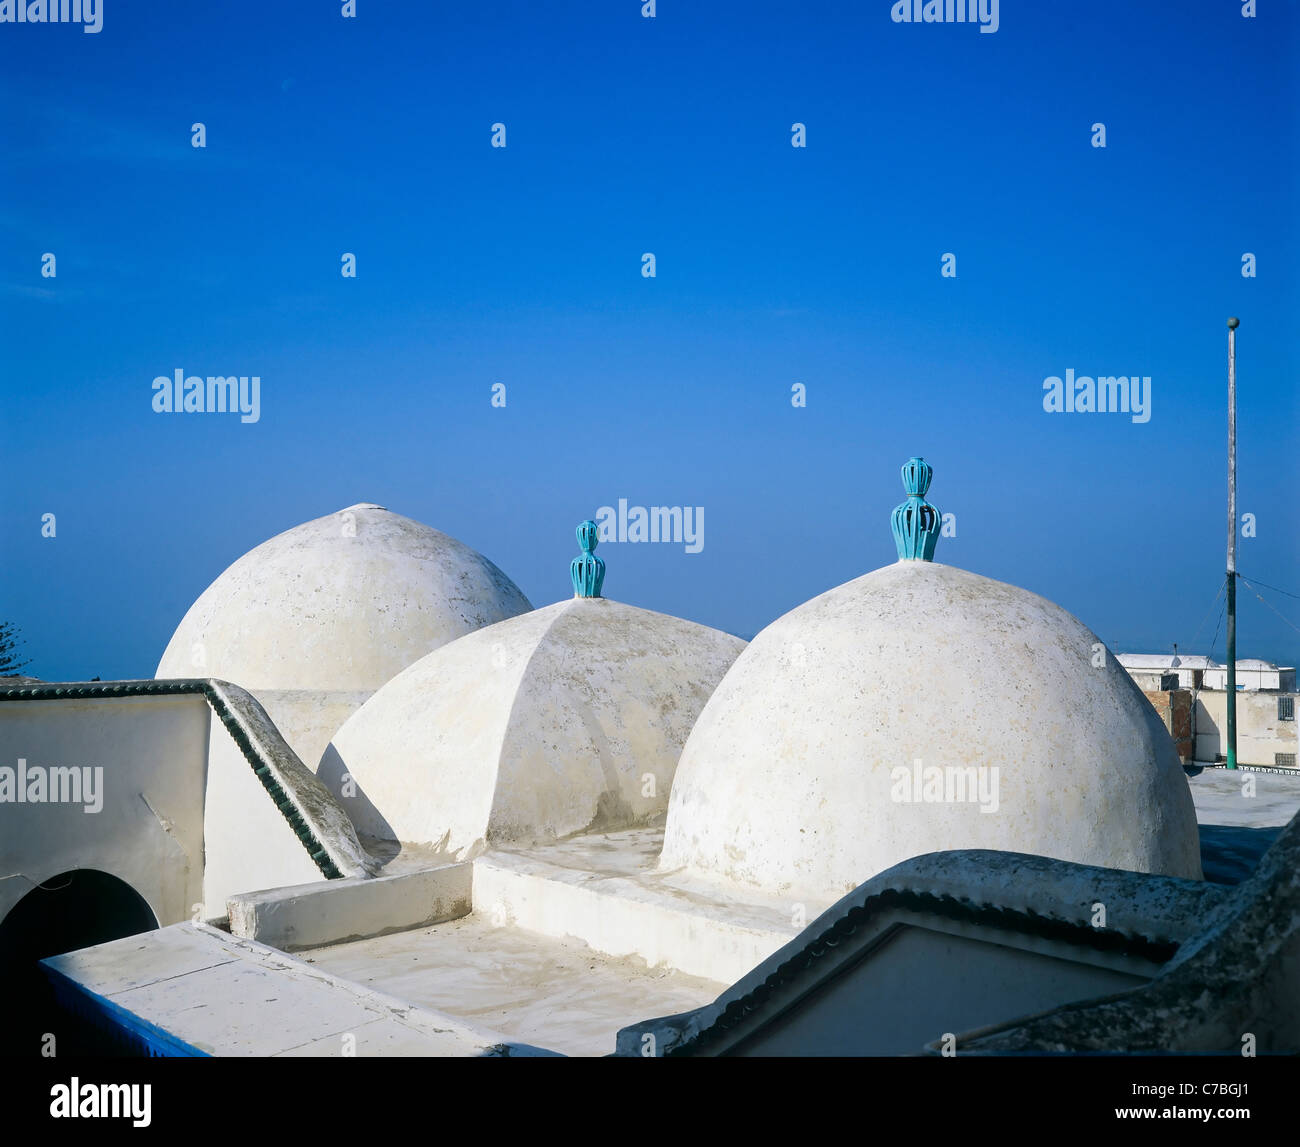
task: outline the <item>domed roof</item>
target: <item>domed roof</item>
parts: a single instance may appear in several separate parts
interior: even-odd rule
[[[1200,878],[1199,845],[1194,808],[1175,748],[1154,710],[1095,635],[1065,610],[1025,590],[928,560],[938,533],[938,513],[911,490],[895,529],[901,561],[828,591],[778,619],[757,635],[713,693],[684,748],[670,800],[661,868],[678,868],[781,895],[827,904],[903,859],[928,852],[976,848],[1024,852],[1101,866]]]
[[[681,748],[707,698],[745,644],[738,638],[685,620],[598,597],[604,564],[592,556],[594,536],[573,568],[578,596],[475,632],[429,654],[389,682],[341,727],[319,765],[318,776],[339,795],[361,833],[431,846],[462,858],[495,843],[541,843],[584,831],[612,830],[646,822],[663,813]]]
[[[466,633],[532,609],[520,589],[491,561],[452,537],[374,504],[359,504],[297,526],[262,543],[232,564],[205,590],[183,618],[162,657],[155,677],[217,677],[249,689],[371,692],[426,653]]]

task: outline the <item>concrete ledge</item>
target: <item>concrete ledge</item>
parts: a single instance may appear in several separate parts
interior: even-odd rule
[[[231,934],[289,951],[320,947],[449,921],[468,914],[471,910],[473,865],[463,862],[375,878],[349,878],[241,894],[227,901]]]
[[[708,898],[704,892],[618,875],[595,874],[544,861],[535,854],[493,852],[474,860],[474,905],[476,913],[551,937],[580,939],[598,952],[618,957],[639,956],[651,967],[666,966],[681,972],[722,983],[732,983],[789,941],[798,931],[781,909]]]

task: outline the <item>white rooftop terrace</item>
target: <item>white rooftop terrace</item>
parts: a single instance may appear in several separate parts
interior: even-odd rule
[[[418,849],[394,859],[387,877],[330,881],[235,898],[245,909],[236,915],[257,937],[230,936],[206,925],[185,924],[56,958],[50,963],[74,981],[184,1043],[217,1055],[336,1055],[349,1033],[357,1033],[357,1054],[453,1055],[536,1054],[539,1049],[579,1057],[611,1054],[620,1028],[705,1006],[802,930],[798,907],[777,899],[738,900],[733,890],[656,869],[661,828],[577,837],[545,848],[496,850],[467,863],[432,867]],[[1201,830],[1207,880],[1228,883],[1242,881],[1300,806],[1300,775],[1209,769],[1189,778]],[[297,944],[312,928],[374,930],[331,944]],[[418,901],[433,921],[388,932],[385,925]],[[274,1002],[252,1009],[242,997],[249,992]]]
[[[300,959],[345,980],[457,1018],[474,1027],[493,1030],[522,1043],[543,1047],[571,1056],[602,1056],[613,1052],[613,1032],[651,1016],[683,1012],[709,1004],[727,985],[663,968],[649,968],[642,959],[612,957],[595,951],[579,940],[547,937],[512,926],[495,924],[491,916],[476,912],[445,924],[297,953]]]
[[[575,1055],[603,1055],[613,1050],[613,1032],[637,1019],[700,1007],[799,932],[797,905],[777,899],[736,900],[734,891],[656,869],[661,827],[580,837],[546,848],[497,850],[474,861],[472,914],[436,926],[300,951],[298,956],[333,974],[528,1043]],[[1201,830],[1207,881],[1235,884],[1247,876],[1284,825],[1300,810],[1300,775],[1208,769],[1188,778]]]

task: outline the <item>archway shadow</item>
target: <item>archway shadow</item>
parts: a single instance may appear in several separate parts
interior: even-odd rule
[[[25,1057],[45,1053],[92,1055],[112,1054],[113,1049],[92,1029],[58,1010],[50,984],[39,965],[41,959],[156,929],[159,923],[146,901],[130,885],[110,874],[92,869],[76,869],[57,875],[31,889],[0,922],[0,984],[5,994],[9,1037],[5,1042],[7,1054]]]

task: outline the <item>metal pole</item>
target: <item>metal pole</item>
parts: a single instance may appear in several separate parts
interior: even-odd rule
[[[1235,333],[1240,321],[1233,317],[1228,319],[1228,355],[1229,377],[1228,414],[1228,520],[1227,573],[1227,635],[1226,760],[1228,769],[1237,769],[1236,702],[1236,597],[1235,590],[1236,568],[1236,428]]]

